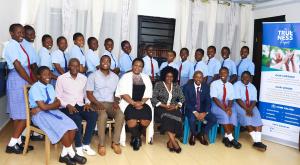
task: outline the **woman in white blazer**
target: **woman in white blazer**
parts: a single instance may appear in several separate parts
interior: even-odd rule
[[[132,137],[131,138],[131,144],[134,150],[139,150],[141,143],[141,133],[143,133],[151,122],[152,131],[148,130],[151,138],[153,134],[153,122],[152,124],[153,108],[150,99],[152,96],[153,90],[151,81],[148,75],[142,73],[144,65],[143,59],[137,58],[132,62],[132,71],[123,75],[118,84],[116,91],[115,96],[120,98],[120,109],[124,112],[125,118],[127,124]],[[121,144],[125,144],[125,130],[123,126],[123,130],[121,136]],[[150,141],[147,138],[146,141]]]

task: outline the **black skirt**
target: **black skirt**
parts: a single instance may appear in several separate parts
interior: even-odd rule
[[[134,119],[137,120],[150,120],[151,122],[152,118],[152,112],[150,107],[148,106],[150,105],[144,104],[144,105],[142,109],[138,110],[134,108],[130,103],[126,108],[124,112],[126,122],[128,120]]]
[[[156,108],[155,109],[155,117],[157,117],[159,122],[161,123],[160,132],[163,133],[167,131],[168,132],[170,132],[176,134],[176,137],[181,137],[182,135],[182,114],[180,110],[170,111],[168,111],[163,108],[158,107]]]

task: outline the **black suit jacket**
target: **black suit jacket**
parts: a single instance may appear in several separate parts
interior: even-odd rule
[[[193,111],[197,111],[196,108],[196,91],[195,86],[193,80],[185,85],[183,89],[185,97],[185,111],[186,115],[191,116],[189,115],[193,114]],[[210,90],[208,86],[204,83],[201,84],[200,95],[200,113],[203,112],[210,112],[211,105]]]

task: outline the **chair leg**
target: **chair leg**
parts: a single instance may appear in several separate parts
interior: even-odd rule
[[[111,140],[112,134],[112,124],[108,124],[109,132],[109,137]]]
[[[83,136],[85,134],[86,128],[86,122],[83,122],[82,124],[83,128],[82,126],[83,132]]]
[[[239,140],[240,132],[240,124],[236,124],[238,125],[234,128],[234,136],[235,140],[239,141],[237,140]]]
[[[49,165],[50,163],[50,141],[48,137],[49,136],[45,136],[45,153],[46,165]]]
[[[184,124],[184,129],[183,140],[183,144],[187,144],[189,135],[190,128],[189,127],[188,119],[189,118],[185,117]]]
[[[25,143],[23,151],[23,155],[25,155],[27,152],[29,144],[30,139],[30,135],[31,131],[30,128],[27,128],[26,131]]]

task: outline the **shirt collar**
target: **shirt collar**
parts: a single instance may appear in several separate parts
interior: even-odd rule
[[[201,90],[201,84],[198,86],[194,81],[194,86],[196,90],[199,86]]]
[[[46,85],[42,83],[39,81],[37,82],[39,86],[43,88],[47,88],[47,87],[49,84]]]
[[[72,78],[74,77],[71,76],[70,71],[66,72],[65,74],[67,78],[71,78],[74,80],[77,80],[79,78],[80,74],[81,73],[78,73],[75,79]]]

